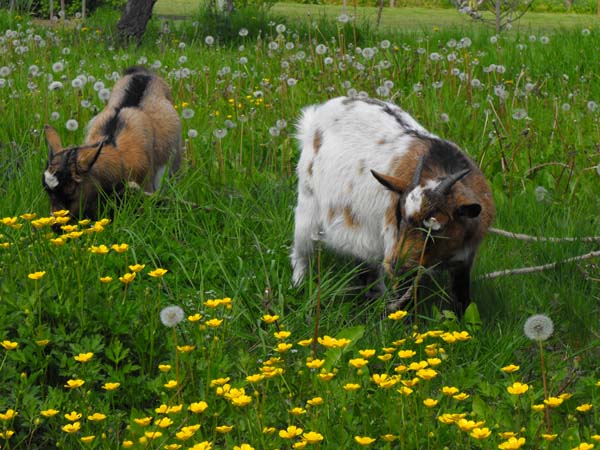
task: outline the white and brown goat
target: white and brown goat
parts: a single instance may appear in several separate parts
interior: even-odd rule
[[[297,136],[302,147],[298,168],[298,202],[295,211],[295,230],[292,256],[293,284],[298,285],[305,276],[316,238],[322,240],[326,247],[364,262],[381,264],[390,275],[404,272],[420,264],[426,267],[441,266],[450,270],[456,311],[463,312],[470,300],[470,272],[477,249],[493,220],[495,209],[491,191],[482,172],[469,157],[454,144],[427,131],[407,113],[394,104],[368,98],[339,97],[304,109],[298,127]]]
[[[147,192],[153,192],[158,188],[167,167],[172,173],[178,169],[181,161],[181,125],[179,117],[173,106],[171,92],[164,80],[142,67],[131,67],[124,72],[124,76],[116,82],[106,107],[88,123],[85,144],[64,149],[57,131],[49,125],[45,125],[45,135],[49,150],[47,166],[43,175],[43,185],[50,198],[52,212],[66,208],[75,219],[83,216],[96,219],[101,202],[101,194],[112,195],[121,193],[127,185],[138,186]]]

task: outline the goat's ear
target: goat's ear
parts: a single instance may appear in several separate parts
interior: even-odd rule
[[[77,174],[83,174],[90,171],[92,167],[97,161],[103,147],[106,141],[102,141],[96,146],[98,147],[81,148],[78,150],[77,167]]]
[[[375,171],[371,170],[372,175],[376,178],[378,182],[388,189],[401,195],[403,194],[404,190],[400,179],[389,175],[385,175]]]
[[[458,216],[470,218],[474,218],[478,217],[481,212],[481,205],[477,203],[473,203],[467,204],[462,205],[457,208],[456,213]]]
[[[60,137],[55,129],[50,125],[46,124],[44,127],[45,136],[49,151],[48,158],[49,162],[53,157],[54,155],[62,150],[62,146],[61,142]]]

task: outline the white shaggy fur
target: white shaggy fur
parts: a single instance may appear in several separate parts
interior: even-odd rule
[[[422,136],[434,136],[417,123],[412,117],[395,105],[386,104],[394,114],[382,110],[383,102],[374,102],[340,97],[319,105],[310,106],[304,109],[297,128],[297,134],[301,147],[301,156],[297,167],[298,179],[298,201],[295,213],[295,227],[294,242],[291,258],[293,269],[293,282],[296,286],[302,281],[308,266],[308,260],[313,251],[315,238],[319,236],[326,246],[339,253],[349,255],[364,261],[381,263],[386,255],[390,255],[397,241],[397,229],[386,223],[385,214],[395,195],[380,184],[371,174],[371,170],[388,173],[394,161],[406,154],[416,138],[409,132],[416,131]],[[414,208],[420,207],[419,193],[415,193]]]
[[[59,184],[59,182],[55,175],[50,172],[50,171],[46,170],[44,173],[44,179],[47,185],[50,189],[55,189]]]

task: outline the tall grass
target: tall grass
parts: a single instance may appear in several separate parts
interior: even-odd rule
[[[493,186],[500,227],[531,234],[580,236],[597,233],[598,126],[600,94],[595,67],[599,30],[579,29],[546,36],[535,32],[499,36],[455,28],[382,36],[347,25],[267,25],[258,39],[240,35],[238,43],[223,47],[212,41],[198,22],[166,27],[154,22],[143,45],[119,50],[111,45],[110,16],[73,27],[42,28],[22,18],[0,16],[0,107],[5,117],[0,132],[0,316],[0,431],[5,448],[91,447],[190,448],[299,448],[312,445],[325,449],[354,448],[375,439],[372,448],[517,448],[521,437],[529,448],[552,446],[571,450],[598,439],[598,378],[595,361],[598,345],[598,268],[593,264],[571,264],[543,274],[482,280],[487,271],[559,260],[588,251],[590,244],[526,244],[490,235],[482,248],[474,271],[473,296],[476,303],[462,323],[449,313],[445,279],[437,277],[424,292],[419,317],[388,319],[383,298],[368,303],[357,281],[359,268],[323,250],[320,270],[299,289],[292,289],[288,257],[295,199],[294,165],[298,154],[293,139],[295,121],[303,106],[356,91],[397,102],[435,133],[458,143],[480,164]],[[81,143],[85,125],[102,106],[97,81],[110,88],[123,68],[138,63],[149,65],[168,80],[184,125],[187,162],[158,198],[132,197],[108,223],[83,223],[59,236],[43,225],[49,205],[40,184],[48,153],[40,131],[46,122],[60,130],[65,144]],[[526,317],[541,312],[554,319],[555,333],[543,344],[549,394],[544,394],[537,343],[528,341],[521,331]],[[161,323],[160,312],[170,304],[184,309],[184,321]],[[313,348],[317,295],[321,303],[318,346]],[[562,405],[548,409],[552,428],[548,431],[543,404],[550,396]],[[514,394],[506,390],[517,381],[528,384],[528,391]],[[77,119],[80,128],[70,133],[65,126],[67,119]],[[76,76],[87,77],[82,89],[70,86]],[[160,279],[149,275],[159,268],[169,270]],[[516,372],[500,369],[512,364],[521,366]],[[297,437],[291,425],[304,429]],[[48,90],[56,80],[63,86]]]

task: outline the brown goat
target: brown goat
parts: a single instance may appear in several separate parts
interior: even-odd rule
[[[58,133],[49,125],[45,125],[45,135],[49,150],[47,166],[43,176],[43,185],[50,198],[52,212],[66,208],[75,219],[81,216],[96,219],[101,202],[100,193],[111,195],[122,193],[126,185],[142,187],[147,193],[157,190],[167,167],[172,174],[179,168],[181,160],[181,125],[179,117],[173,106],[170,90],[164,80],[142,67],[133,67],[126,70],[123,77],[116,82],[106,107],[90,121],[84,145],[63,149]]]

